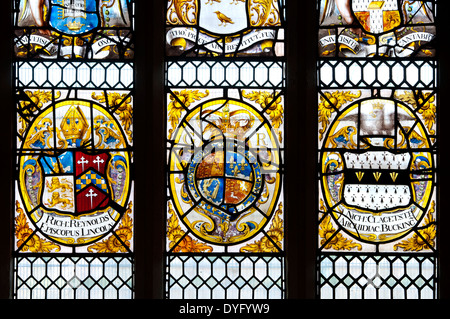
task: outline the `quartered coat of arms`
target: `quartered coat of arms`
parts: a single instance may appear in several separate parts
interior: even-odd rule
[[[168,238],[174,237],[177,230],[174,221],[178,220],[200,240],[211,244],[224,246],[242,244],[254,237],[261,236],[261,232],[267,224],[275,219],[280,222],[281,207],[279,203],[281,184],[281,158],[278,141],[270,127],[261,115],[251,105],[235,99],[219,99],[210,100],[194,108],[179,123],[174,131],[169,133],[174,142],[168,158],[170,172],[169,177],[169,188],[172,199],[169,203],[169,213],[173,215],[169,220]],[[278,234],[282,240],[282,226]],[[244,248],[254,250],[257,245]]]
[[[49,106],[39,114],[23,133],[23,140],[18,164],[20,197],[27,215],[34,225],[45,236],[60,244],[76,246],[89,244],[110,233],[123,216],[127,209],[131,189],[130,174],[130,155],[127,149],[127,139],[122,132],[119,123],[100,104],[80,99],[66,99]]]

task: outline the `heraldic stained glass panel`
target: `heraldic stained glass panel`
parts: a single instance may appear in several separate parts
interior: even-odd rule
[[[363,58],[376,56],[391,57],[430,57],[435,55],[435,48],[434,39],[436,34],[435,19],[435,1],[387,0],[383,1],[361,0],[350,1],[334,0],[330,1],[319,1],[319,57],[346,57],[350,58],[359,57]]]
[[[317,293],[320,298],[391,299],[437,299],[436,193],[437,133],[437,62],[434,58],[435,19],[436,5],[434,1],[337,1],[320,1],[318,81],[318,160],[319,164],[318,247],[318,272]]]
[[[283,35],[284,19],[284,1],[212,1],[167,1],[166,60],[167,153],[167,184],[166,298],[285,298],[284,262],[284,236],[283,179],[285,72]]]
[[[283,15],[284,5],[282,0],[267,1],[247,0],[232,0],[228,1],[208,0],[169,0],[167,4],[166,19],[166,55],[171,56],[181,56],[185,57],[226,55],[235,56],[280,56],[284,54],[284,26]]]
[[[14,1],[15,52],[14,69],[15,75],[16,139],[15,186],[14,299],[60,299],[133,298],[133,180],[131,174],[133,162],[133,68],[131,38],[133,1],[72,1],[54,0],[50,1]],[[114,58],[117,62],[99,61],[99,59]],[[34,10],[40,10],[40,20]]]
[[[14,8],[15,12],[14,19],[14,49],[17,57],[36,58],[57,58],[62,57],[67,58],[112,59],[130,59],[134,56],[132,8],[132,0],[14,0]]]

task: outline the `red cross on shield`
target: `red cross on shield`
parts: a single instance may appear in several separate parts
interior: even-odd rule
[[[80,214],[101,209],[108,208],[110,196],[108,193],[108,181],[106,171],[110,156],[108,153],[100,153],[90,154],[80,151],[76,151],[74,160],[76,180],[75,182],[77,191],[76,192],[76,210],[75,214]]]
[[[89,169],[95,169],[99,174],[105,175],[106,167],[109,157],[108,153],[102,153],[91,155],[93,154],[87,154],[83,152],[79,151],[75,153],[75,167],[76,167],[75,171],[77,176],[81,174]]]
[[[76,194],[76,205],[77,205],[76,209],[77,213],[82,213],[94,210],[97,210],[107,208],[109,204],[109,196],[105,193],[93,185],[89,185]]]

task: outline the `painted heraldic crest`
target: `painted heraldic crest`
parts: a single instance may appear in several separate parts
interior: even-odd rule
[[[101,153],[89,154],[82,151],[68,151],[57,157],[45,156],[40,159],[41,166],[44,173],[45,183],[45,187],[43,187],[43,204],[46,209],[57,212],[77,216],[88,213],[107,208],[110,204],[110,194],[108,180],[106,177],[106,169],[111,156],[107,153]]]
[[[61,32],[67,34],[81,34],[86,33],[97,27],[99,24],[100,19],[99,18],[95,0],[50,0],[50,7],[49,22],[52,27]]]
[[[401,17],[396,0],[375,1],[367,0],[352,0],[352,9],[356,17],[363,28],[367,32],[375,34],[379,34],[393,30],[401,24]]]
[[[199,21],[199,26],[209,33],[220,34],[231,34],[236,33],[248,28],[248,7],[246,1],[235,1],[233,5],[222,5],[218,1],[204,0],[200,0]]]

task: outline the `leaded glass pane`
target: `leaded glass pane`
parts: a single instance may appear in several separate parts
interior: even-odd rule
[[[98,257],[87,256],[79,257],[32,257],[24,256],[16,259],[15,270],[16,274],[15,281],[17,299],[132,299],[133,279],[133,263],[131,258],[123,257],[111,258],[98,256]]]
[[[323,255],[319,263],[319,293],[322,299],[436,299],[436,278],[435,273],[436,257],[425,255],[415,257],[404,254],[388,255],[377,258],[371,255],[355,254]]]
[[[284,262],[284,210],[283,206],[285,78],[284,48],[284,1],[236,1],[226,2],[201,0],[184,2],[168,1],[166,23],[166,75],[165,79],[167,119],[167,184],[166,298],[285,298]]]
[[[425,299],[436,298],[437,254],[438,249],[436,235],[437,211],[436,179],[438,142],[437,117],[438,103],[437,62],[434,58],[433,40],[436,34],[434,24],[435,3],[431,1],[320,1],[319,38],[326,32],[338,34],[338,43],[321,43],[329,49],[333,46],[335,52],[319,50],[318,70],[318,160],[319,164],[318,243],[319,265],[318,294],[321,298],[380,299],[415,298]],[[428,267],[420,267],[424,259]],[[427,274],[427,281],[423,277],[422,272]],[[345,15],[348,10],[352,18]],[[348,41],[346,46],[340,41]],[[357,38],[349,40],[351,35]]]
[[[14,252],[15,298],[133,298],[134,209],[133,152],[134,65],[133,60],[133,1],[124,0],[100,1],[29,0],[25,1],[14,1],[14,90],[16,116],[15,127],[15,213]]]
[[[230,257],[214,256],[195,256],[184,258],[173,255],[167,260],[166,297],[172,299],[279,299],[283,298],[285,288],[284,269],[284,259],[276,256],[256,257],[241,256],[235,255]]]

